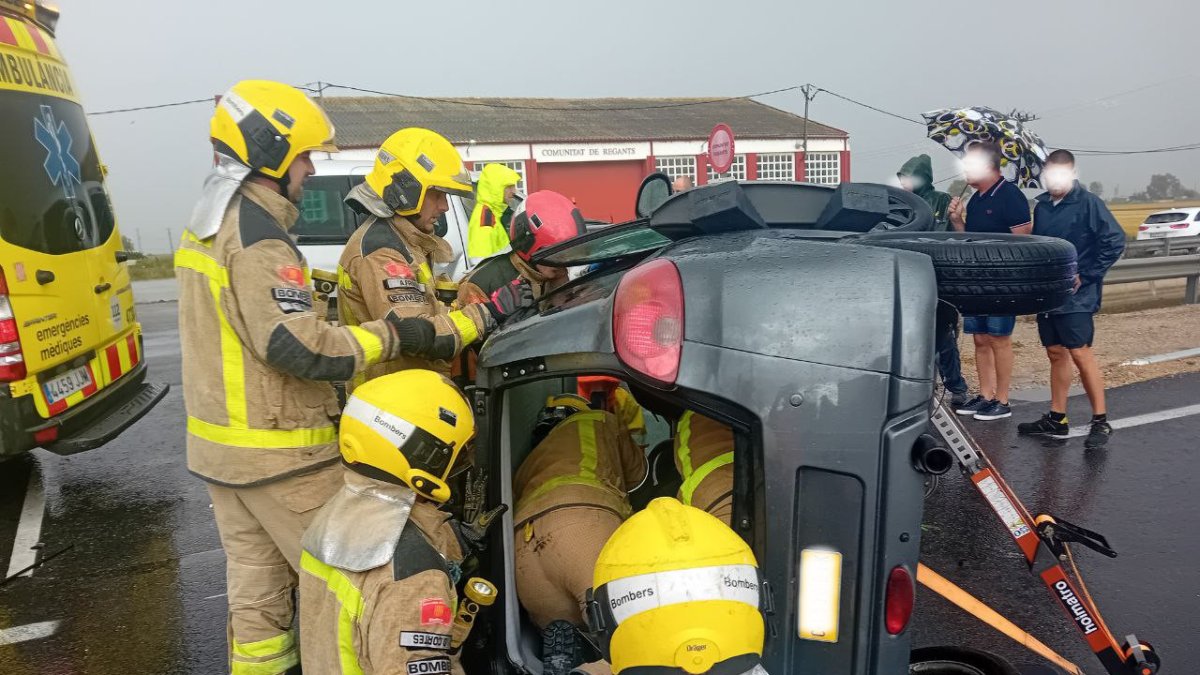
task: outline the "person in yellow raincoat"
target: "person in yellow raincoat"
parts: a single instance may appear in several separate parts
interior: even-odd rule
[[[483,167],[476,189],[476,203],[470,218],[468,232],[467,255],[471,258],[485,258],[494,256],[509,247],[508,220],[510,212],[508,202],[515,196],[517,184],[522,177],[516,171],[502,164],[490,163]]]

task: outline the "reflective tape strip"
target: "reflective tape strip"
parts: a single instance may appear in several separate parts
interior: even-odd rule
[[[174,263],[177,268],[187,269],[198,272],[224,286],[229,286],[228,270],[216,260],[200,251],[188,248],[180,248],[175,252]]]
[[[232,640],[232,649],[234,656],[251,659],[259,659],[278,656],[295,648],[295,635],[291,630],[275,637],[248,643],[240,643],[236,640]]]
[[[731,464],[734,460],[734,454],[731,450],[708,461],[683,481],[680,489],[684,504],[693,506],[692,499],[694,492],[709,474],[720,467]]]
[[[691,434],[690,425],[693,412],[689,410],[682,415],[678,424],[677,434],[678,440],[677,456],[679,457],[681,466],[681,475],[685,480],[691,476],[693,472],[690,454],[690,438]]]
[[[598,480],[595,473],[597,462],[597,451],[595,433],[595,422],[603,418],[605,414],[603,411],[589,411],[575,414],[562,423],[573,423],[578,427],[581,458],[579,474],[559,476],[550,479],[519,500],[518,509],[524,504],[536,499],[559,487],[570,485],[593,487],[605,490],[611,489]]]
[[[4,18],[0,17],[0,19],[7,23],[12,34],[16,39],[17,46],[29,51],[37,51],[34,41],[30,36],[27,28],[27,24],[21,19],[9,18]]]
[[[362,675],[363,671],[358,661],[354,643],[354,627],[364,608],[364,603],[361,592],[341,571],[318,560],[306,551],[302,551],[301,562],[301,569],[325,582],[327,588],[335,597],[339,604],[337,639],[340,665],[342,675]]]
[[[465,346],[475,342],[479,337],[479,331],[474,321],[468,317],[461,311],[453,311],[448,315],[455,327],[461,338],[461,344]]]
[[[366,365],[372,365],[376,363],[381,359],[383,352],[383,345],[382,341],[379,337],[367,330],[356,326],[347,326],[351,333],[363,352],[363,357]]]
[[[618,624],[640,613],[661,607],[684,603],[708,601],[728,601],[742,603],[758,609],[760,597],[759,580],[756,568],[752,565],[742,564],[685,569],[645,574],[613,580],[606,584],[608,608]]]
[[[336,439],[336,428],[332,426],[317,428],[306,428],[290,430],[236,428],[214,424],[189,416],[187,424],[188,432],[199,438],[228,446],[260,449],[280,449],[309,447],[333,443]]]
[[[395,448],[401,448],[405,446],[416,430],[416,426],[410,422],[377,407],[358,397],[351,397],[344,409],[342,415],[343,419],[353,419],[378,435],[383,440]]]
[[[231,675],[278,675],[285,672],[299,664],[299,653],[294,651],[292,653],[269,660],[257,662],[248,662],[231,659]]]
[[[221,372],[227,417],[227,427],[234,429],[248,429],[248,406],[245,390],[245,378],[243,346],[224,313],[221,304],[221,292],[229,287],[228,270],[215,259],[197,250],[181,247],[175,254],[175,267],[195,271],[205,276],[209,282],[209,287],[214,303],[214,311],[218,319],[222,368]],[[184,240],[195,240],[195,236],[185,230]]]

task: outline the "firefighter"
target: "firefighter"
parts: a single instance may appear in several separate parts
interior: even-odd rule
[[[675,465],[682,479],[678,497],[685,505],[694,506],[718,518],[727,526],[731,524],[732,510],[734,443],[733,434],[730,427],[713,419],[689,410],[684,412],[677,425],[674,439]]]
[[[638,672],[738,675],[750,673],[767,675],[760,662],[764,643],[764,616],[766,592],[753,552],[740,537],[714,517],[671,498],[658,498],[621,525],[602,549],[594,569],[594,590],[589,592],[588,620],[613,673]],[[598,672],[597,664],[590,664],[582,670]]]
[[[631,511],[627,494],[642,483],[647,473],[644,454],[635,446],[615,416],[610,412],[588,409],[586,400],[576,395],[566,394],[550,397],[535,426],[533,437],[534,448],[521,464],[514,479],[517,594],[533,622],[543,629],[556,620],[566,620],[578,626],[586,625],[584,607],[586,590],[591,584],[591,570],[604,543]]]
[[[512,203],[516,197],[516,187],[522,176],[506,165],[488,162],[480,173],[476,191],[477,197],[468,225],[467,255],[473,259],[486,258],[495,256],[510,246],[508,229],[513,212]]]
[[[236,675],[271,675],[298,665],[291,598],[300,557],[300,537],[317,509],[338,487],[335,421],[340,411],[331,381],[345,380],[370,364],[405,353],[431,355],[445,353],[448,340],[437,340],[431,323],[390,314],[356,327],[332,327],[313,312],[313,292],[307,263],[287,232],[297,221],[304,180],[313,173],[310,151],[334,152],[334,129],[322,110],[299,90],[270,81],[242,81],[222,96],[210,123],[216,162],[176,253],[189,471],[206,481],[227,564],[231,671]]]
[[[512,252],[490,257],[472,270],[459,285],[458,300],[459,306],[489,302],[496,293],[515,283],[527,282],[531,286],[533,298],[537,299],[567,280],[567,268],[531,265],[530,258],[539,251],[582,234],[586,231],[584,221],[578,209],[567,197],[553,191],[543,190],[531,194],[516,207],[509,222]]]
[[[304,536],[301,563],[301,640],[304,672],[330,675],[412,673],[416,674],[462,674],[457,654],[451,652],[452,623],[458,600],[456,588],[467,543],[482,537],[461,537],[464,530],[438,507],[451,498],[450,476],[467,463],[465,449],[475,432],[471,409],[462,393],[443,376],[429,370],[406,370],[371,380],[354,390],[342,414],[339,441],[344,464],[344,486],[320,511]],[[490,523],[503,509],[496,509],[487,516]]]
[[[607,410],[614,413],[625,427],[636,445],[645,450],[647,443],[647,433],[644,413],[642,408],[625,384],[615,377],[601,375],[581,376],[576,377],[579,395],[590,401],[593,408]]]
[[[437,298],[433,265],[452,261],[454,255],[448,242],[435,234],[436,220],[449,210],[448,195],[471,196],[471,185],[458,153],[446,139],[431,130],[410,127],[396,132],[380,146],[371,173],[347,195],[347,202],[357,210],[371,215],[348,240],[339,262],[339,318],[343,325],[356,326],[389,314],[407,317],[430,317],[439,335],[453,341],[449,356],[432,361],[415,358],[393,360],[375,365],[349,384],[348,391],[365,379],[409,368],[427,368],[449,375],[449,359],[490,331],[511,312],[532,302],[528,286],[510,285],[483,303],[452,311]]]

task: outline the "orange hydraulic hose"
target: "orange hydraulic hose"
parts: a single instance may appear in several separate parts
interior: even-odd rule
[[[1072,675],[1085,675],[1079,667],[1058,654],[1027,632],[1017,626],[984,603],[921,563],[917,570],[917,580],[923,585],[946,599],[952,603],[1030,650],[1062,668]]]

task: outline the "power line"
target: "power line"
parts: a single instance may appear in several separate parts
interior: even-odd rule
[[[819,88],[818,91],[827,93],[835,97],[867,109],[898,119],[923,126],[925,126],[924,122],[879,108],[853,99],[833,91],[823,88]]]
[[[90,116],[96,116],[158,109],[202,103],[207,103],[212,104],[214,100],[212,96],[206,98],[152,105],[127,108],[107,110],[87,113]]]
[[[675,103],[639,106],[590,107],[586,108],[563,106],[535,106],[494,103],[482,100],[454,99],[403,94],[337,84],[325,83],[323,89],[339,89],[383,96],[477,107],[500,109],[557,111],[572,112],[617,112],[677,108],[725,102],[766,96],[801,89],[799,85],[743,95],[712,99],[679,102]]]

